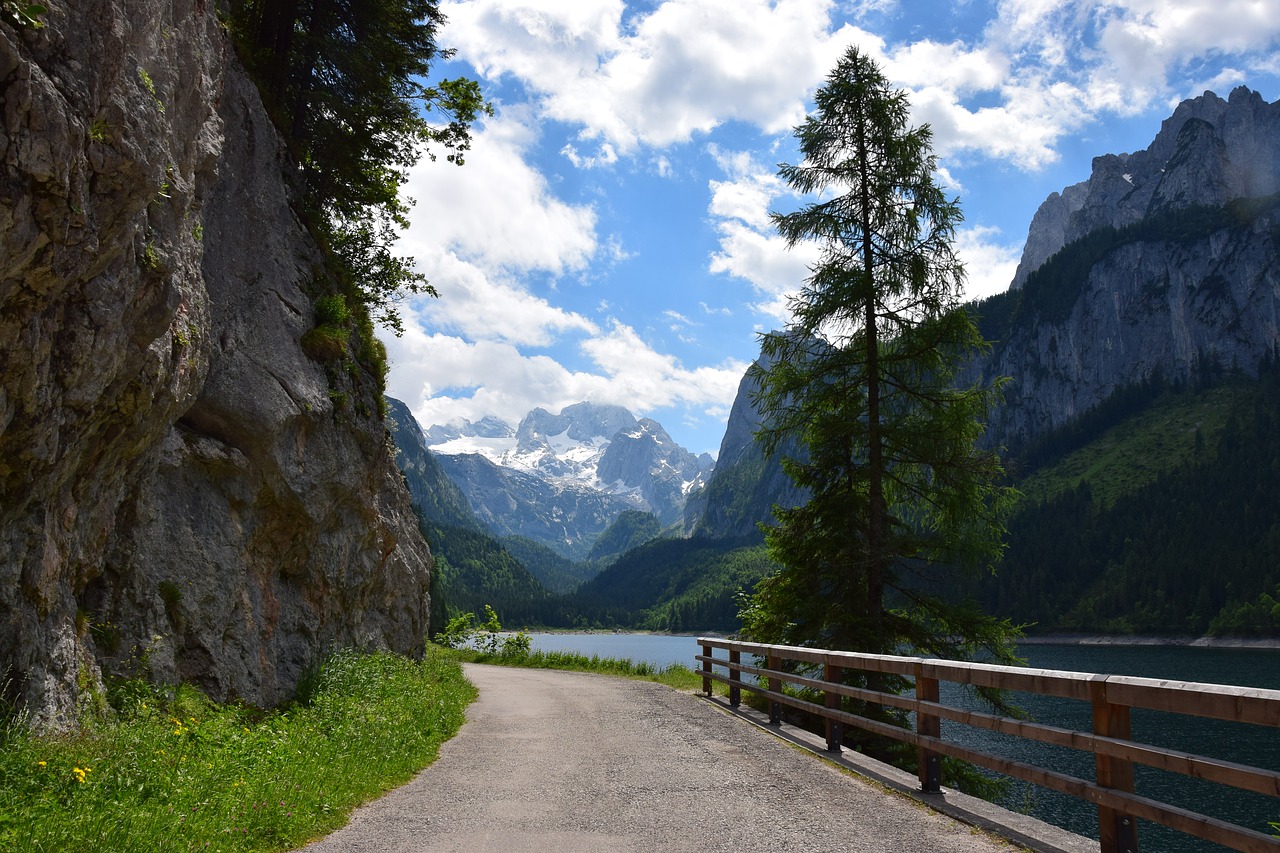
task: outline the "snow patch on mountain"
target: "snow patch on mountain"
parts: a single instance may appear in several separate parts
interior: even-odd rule
[[[650,419],[637,419],[624,407],[583,402],[569,406],[556,415],[541,408],[534,409],[514,428],[497,418],[487,417],[478,422],[462,421],[425,429],[426,442],[433,453],[443,456],[479,455],[500,468],[535,476],[557,489],[588,490],[620,498],[630,504],[654,513],[667,524],[679,518],[687,494],[701,487],[715,464],[709,453],[697,457],[676,443],[659,423]]]

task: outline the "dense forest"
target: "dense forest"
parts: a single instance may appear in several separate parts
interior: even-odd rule
[[[1071,425],[1027,449],[1028,473],[1058,484],[1054,494],[1025,501],[1009,523],[1008,548],[997,573],[969,591],[989,611],[1033,624],[1033,631],[1069,631],[1106,633],[1280,635],[1280,589],[1280,439],[1280,366],[1274,354],[1261,361],[1257,380],[1202,369],[1198,382],[1170,383],[1155,379],[1128,390]],[[1101,490],[1087,477],[1072,477],[1067,462],[1072,452],[1090,445],[1115,447],[1127,441],[1147,442],[1147,456],[1173,456],[1173,465],[1127,491]],[[1134,432],[1133,416],[1156,405],[1168,410],[1177,428],[1164,446],[1152,446],[1153,430]],[[1201,421],[1177,416],[1194,409],[1216,386],[1226,404],[1221,427],[1206,432]]]
[[[462,613],[482,613],[485,605],[493,606],[507,626],[594,629],[628,628],[677,632],[702,630],[735,631],[739,625],[740,598],[773,568],[760,545],[741,540],[655,538],[629,550],[613,563],[593,562],[574,563],[529,540],[502,540],[469,528],[437,527],[422,525],[437,561],[433,587],[432,625],[443,628],[450,617]]]

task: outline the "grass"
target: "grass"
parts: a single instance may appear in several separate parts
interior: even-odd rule
[[[456,655],[431,647],[421,663],[390,654],[337,653],[304,685],[299,702],[275,712],[215,704],[191,687],[180,687],[166,695],[141,682],[124,682],[111,691],[112,714],[66,736],[37,736],[14,724],[0,732],[0,851],[36,851],[87,849],[111,851],[274,851],[290,849],[342,826],[352,808],[405,782],[435,759],[440,744],[457,732],[476,690],[464,680]]]

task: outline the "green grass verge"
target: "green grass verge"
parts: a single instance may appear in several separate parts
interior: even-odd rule
[[[39,737],[14,724],[0,733],[0,850],[11,851],[276,851],[290,849],[344,825],[352,808],[405,782],[435,759],[440,744],[455,734],[476,691],[463,677],[456,655],[432,646],[421,663],[391,654],[337,653],[327,660],[293,706],[272,712],[214,704],[193,688],[182,687],[165,695],[143,682],[127,682],[111,690],[113,713],[73,734]]]

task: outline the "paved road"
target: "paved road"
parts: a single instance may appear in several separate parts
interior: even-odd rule
[[[1013,847],[841,772],[693,696],[654,684],[586,674],[467,665],[467,675],[481,691],[457,737],[442,746],[438,761],[409,784],[358,810],[347,827],[303,849],[309,853],[405,853],[423,851],[598,853],[647,853],[651,851],[736,851],[740,853],[794,851],[894,851],[898,853],[1011,853]]]

